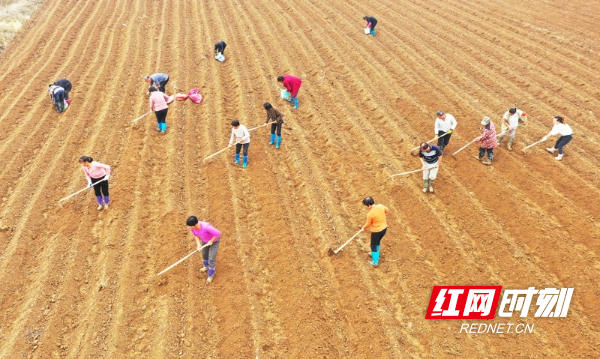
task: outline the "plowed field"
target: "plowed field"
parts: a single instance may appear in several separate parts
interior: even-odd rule
[[[600,94],[600,2],[580,0],[485,1],[346,0],[94,1],[45,1],[0,57],[0,198],[0,358],[255,358],[340,358],[469,357],[600,357],[600,220],[600,171],[598,161]],[[459,334],[461,320],[424,320],[433,285],[501,285],[505,288],[575,288],[567,318],[511,318],[514,323],[536,324],[533,334]],[[421,167],[409,149],[432,137],[435,112],[440,109],[454,115],[459,123],[437,177],[435,194],[422,194],[420,174],[390,179],[389,175]],[[519,128],[513,153],[501,147],[491,168],[475,162],[476,145],[468,148],[453,159],[449,155],[479,134],[479,120],[488,114],[499,128],[502,114],[515,105],[529,113],[529,125]],[[270,101],[285,114],[282,148],[268,146],[269,128],[253,130],[248,169],[233,166],[233,151],[203,162],[203,158],[227,145],[233,118],[250,128],[265,122],[264,101]],[[196,248],[184,221],[192,213],[223,230],[215,281],[207,287],[198,255],[159,278],[156,273]],[[144,74],[169,73],[168,94],[202,87],[204,103],[176,102],[169,108],[167,135],[158,135],[153,114],[132,127],[131,120],[148,111]],[[360,201],[368,194],[391,209],[379,269],[368,265],[369,239],[364,233],[333,258],[326,251],[348,240],[364,223],[366,212]],[[97,212],[93,193],[84,193],[58,206],[58,200],[86,185],[77,159],[83,154],[113,166],[110,210]],[[549,132],[554,115],[563,115],[576,134],[561,163],[543,150],[551,142],[520,151]],[[46,93],[48,84],[64,76],[74,82],[71,107],[60,116],[53,110]],[[279,98],[278,75],[289,73],[303,78],[298,111]],[[228,43],[225,64],[212,59],[213,44],[222,39]],[[379,18],[376,37],[363,35],[364,14]],[[492,323],[508,322],[498,316]]]

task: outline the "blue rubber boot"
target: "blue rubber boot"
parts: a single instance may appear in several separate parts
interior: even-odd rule
[[[246,168],[247,166],[248,157],[247,156],[243,156],[243,166],[241,167]]]
[[[375,31],[372,29],[371,28],[370,34],[373,36],[375,36]]]
[[[215,272],[215,269],[213,268],[209,268],[208,271],[208,277],[206,283],[209,284],[213,281],[214,276]]]
[[[294,107],[292,108],[297,109],[299,105],[299,103],[297,97],[293,97],[292,100],[292,101],[294,105]]]
[[[276,143],[276,148],[278,149],[280,148],[281,140],[281,136],[277,136]]]
[[[378,253],[380,253],[380,245],[378,245],[377,248],[376,247]]]
[[[273,145],[275,142],[276,135],[273,133],[272,132],[270,139],[269,145]]]
[[[167,126],[166,122],[164,123],[162,123],[162,131],[165,132],[166,132]]]
[[[240,154],[239,153],[235,155],[235,164],[239,164],[240,156]]]
[[[379,262],[379,252],[373,252],[371,253],[372,257],[372,261],[370,261],[370,264],[375,267],[377,267]]]

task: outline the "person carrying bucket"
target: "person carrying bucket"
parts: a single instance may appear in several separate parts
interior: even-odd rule
[[[239,120],[235,120],[231,122],[232,132],[229,143],[229,146],[231,146],[235,143],[236,147],[235,164],[239,164],[240,160],[240,152],[243,146],[243,163],[242,167],[245,168],[247,167],[248,159],[248,153],[250,141],[250,134],[246,127],[240,124]]]
[[[366,223],[362,227],[363,231],[371,227],[371,239],[370,243],[372,260],[369,262],[373,267],[377,267],[379,265],[380,253],[380,246],[382,238],[385,236],[387,229],[386,215],[389,213],[389,209],[385,206],[381,204],[375,204],[373,197],[365,197],[362,202],[368,211]]]
[[[217,229],[207,222],[199,221],[196,216],[191,216],[187,219],[186,223],[194,237],[197,244],[197,249],[202,251],[203,267],[200,271],[204,273],[208,272],[208,277],[205,283],[209,284],[213,281],[216,267],[216,259],[221,237],[221,232]],[[203,248],[203,243],[208,246]]]
[[[269,102],[264,103],[264,107],[267,113],[267,118],[266,123],[272,122],[271,129],[271,135],[269,145],[276,144],[276,148],[279,149],[281,142],[281,134],[282,126],[284,122],[283,120],[283,116],[280,111],[273,107]]]
[[[302,80],[300,78],[289,75],[283,75],[285,76],[280,76],[276,79],[280,82],[283,82],[283,84],[288,92],[289,92],[291,97],[288,101],[294,103],[294,109],[298,109],[299,103],[297,97],[298,91],[302,84]]]
[[[109,165],[94,161],[91,157],[85,156],[81,156],[79,160],[85,175],[88,182],[88,189],[93,187],[97,199],[98,205],[97,210],[102,210],[104,203],[104,210],[108,209],[110,199],[109,194],[109,185],[108,181],[110,177],[111,169]],[[98,182],[100,182],[97,185],[93,185]]]
[[[363,20],[364,20],[367,22],[365,27],[370,29],[370,34],[373,36],[375,36],[375,27],[377,24],[377,19],[373,17],[364,15],[366,16],[363,16]]]

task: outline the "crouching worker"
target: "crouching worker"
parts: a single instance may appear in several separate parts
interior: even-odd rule
[[[72,89],[72,83],[67,79],[64,78],[54,82],[54,85],[58,86],[63,88],[65,92],[65,100],[67,104],[70,104],[69,95],[69,93]]]
[[[221,232],[210,224],[211,223],[199,221],[196,216],[190,216],[187,220],[186,224],[190,227],[190,230],[196,241],[198,250],[202,249],[203,267],[200,271],[204,273],[208,272],[208,277],[206,281],[207,284],[211,283],[214,277],[216,266],[216,258],[220,242]],[[206,247],[202,248],[204,244]]]
[[[60,86],[55,85],[51,84],[48,91],[51,99],[52,100],[56,110],[60,113],[64,112],[67,109],[68,105],[65,100],[66,100],[66,93],[64,89]]]

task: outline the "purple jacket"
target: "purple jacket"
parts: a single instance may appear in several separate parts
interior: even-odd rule
[[[214,237],[217,237],[217,240],[215,242],[220,240],[221,232],[215,228],[207,222],[199,221],[200,229],[192,228],[190,230],[194,236],[200,238],[202,242],[207,243]]]

